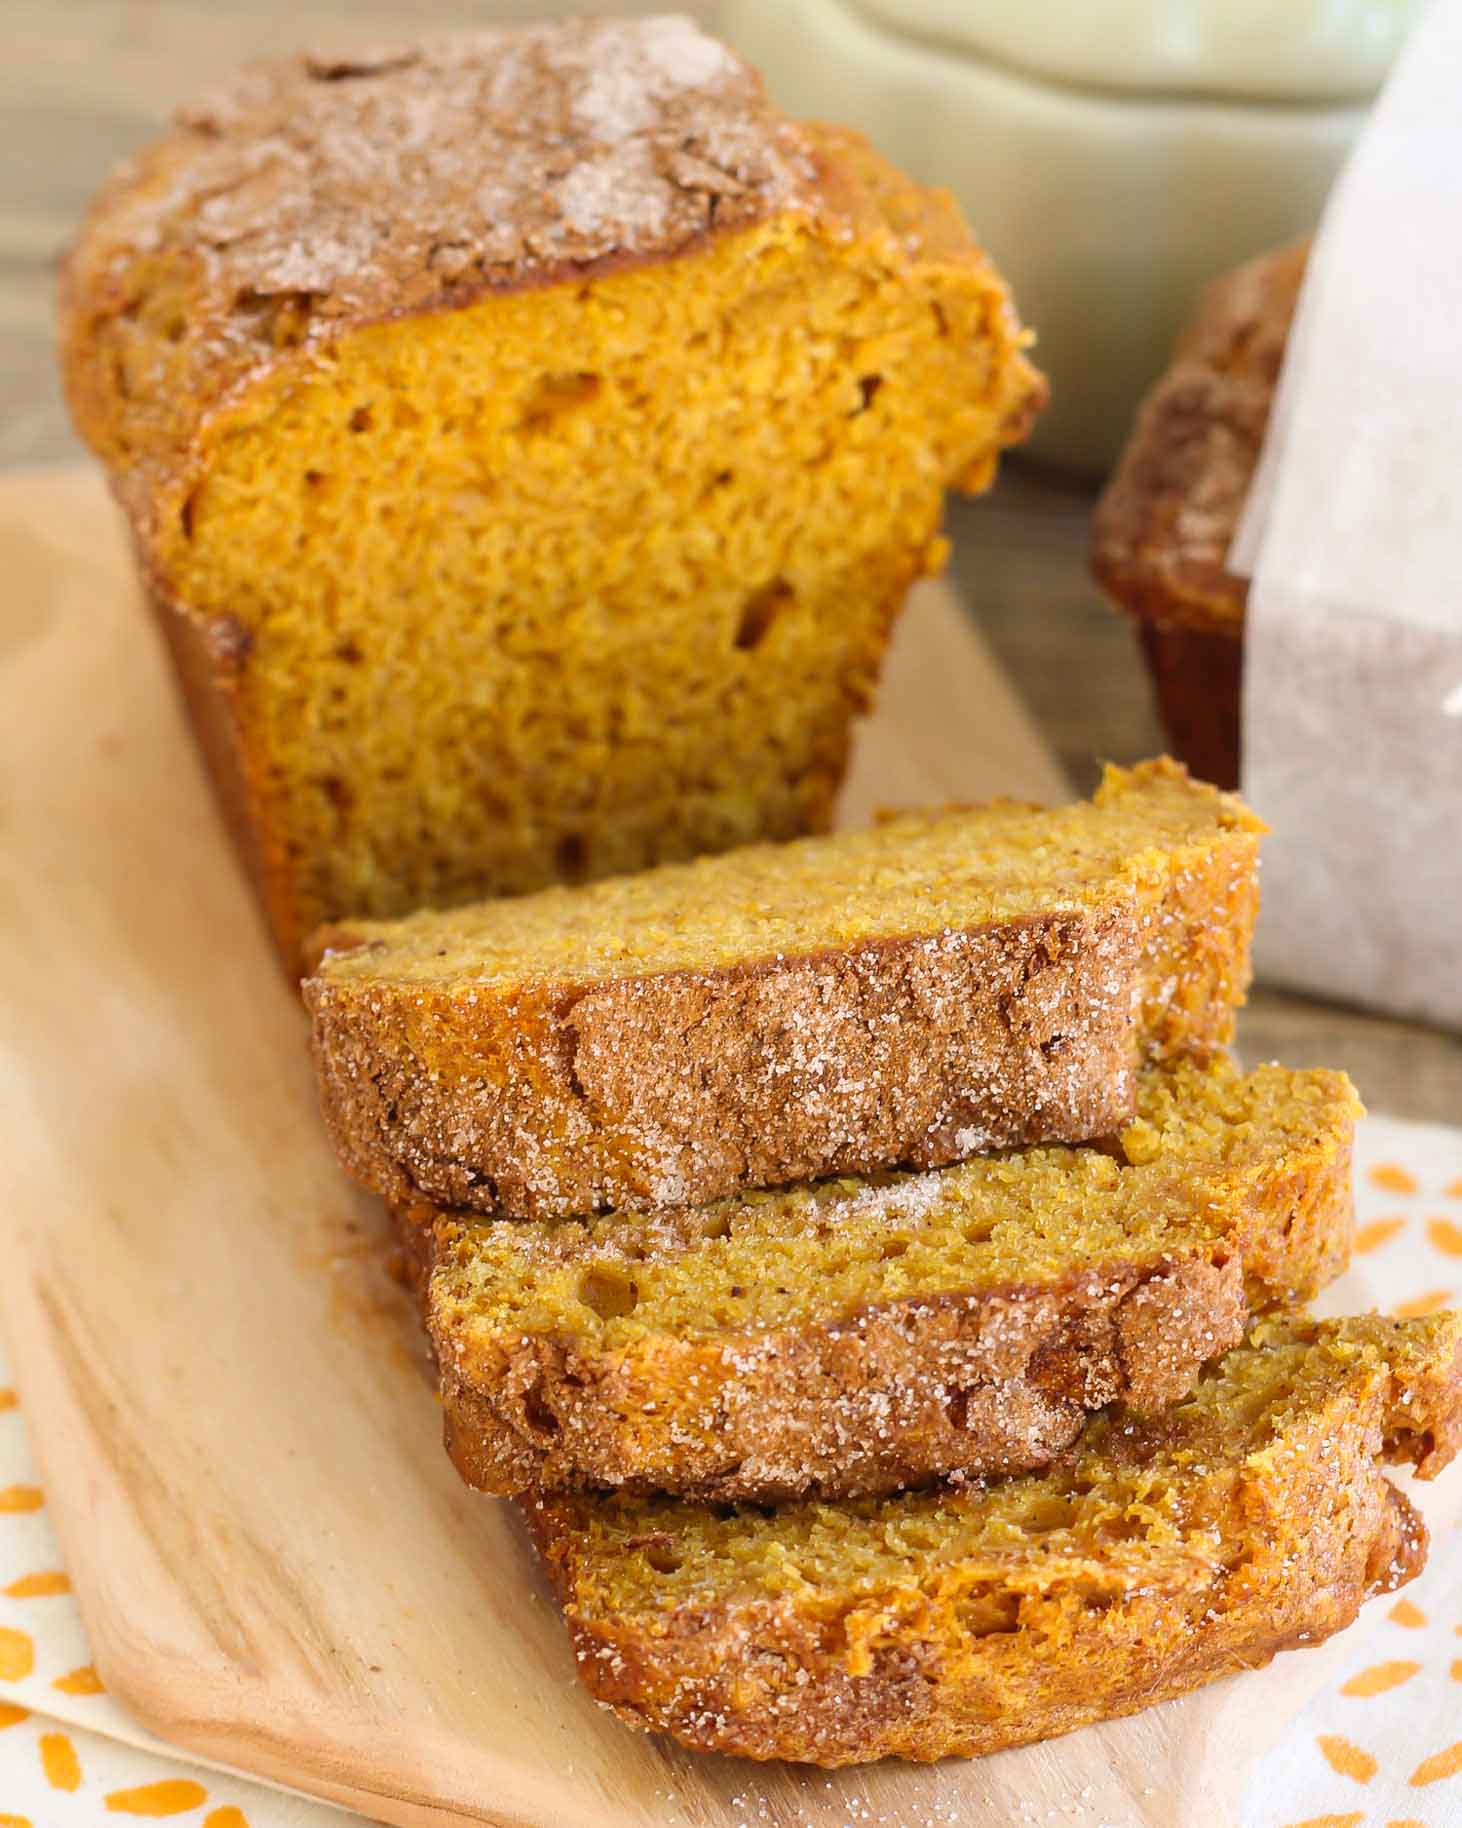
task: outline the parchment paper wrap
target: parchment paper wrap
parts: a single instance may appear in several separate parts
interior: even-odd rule
[[[1258,967],[1269,980],[1462,1029],[1462,3],[1439,0],[1422,16],[1330,201],[1307,276],[1267,441],[1230,563],[1254,577],[1245,632],[1243,790],[1275,828],[1266,850]]]

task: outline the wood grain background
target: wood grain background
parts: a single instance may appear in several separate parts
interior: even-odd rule
[[[154,132],[178,100],[241,60],[303,43],[519,19],[572,9],[548,0],[291,0],[3,0],[4,59],[0,59],[0,467],[21,467],[79,455],[56,390],[51,347],[51,298],[55,258],[92,191],[110,165]],[[1083,569],[1090,486],[1011,464],[993,499],[953,506],[954,576],[1075,784],[1089,787],[1100,756],[1129,761],[1162,746],[1130,634],[1100,603]],[[1419,1118],[1462,1121],[1462,1040],[1261,990],[1245,1017],[1241,1040],[1247,1056],[1347,1067],[1374,1108]],[[651,10],[630,0],[595,0],[594,10],[607,13]],[[714,25],[716,8],[707,0],[673,0]]]

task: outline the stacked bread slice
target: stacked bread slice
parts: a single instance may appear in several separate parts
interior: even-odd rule
[[[1348,1258],[1354,1091],[1338,1072],[1236,1069],[1224,1052],[1247,981],[1261,823],[1238,802],[1162,761],[1109,773],[1093,802],[1051,811],[1009,804],[900,817],[868,832],[761,847],[519,900],[325,930],[307,987],[326,1113],[348,1167],[390,1201],[438,1363],[450,1454],[471,1485],[519,1501],[562,1602],[587,1687],[628,1719],[704,1749],[823,1762],[986,1752],[1131,1710],[1332,1632],[1421,1565],[1425,1532],[1379,1462],[1439,1469],[1462,1438],[1462,1320],[1309,1322],[1298,1309]]]

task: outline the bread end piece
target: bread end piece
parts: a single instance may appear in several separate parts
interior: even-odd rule
[[[1462,1402],[1462,1315],[1419,1320],[1269,1321],[1215,1366],[1191,1396],[1155,1418],[1115,1411],[1094,1420],[1057,1466],[961,1495],[940,1492],[775,1512],[712,1512],[667,1500],[540,1498],[522,1507],[565,1611],[582,1680],[629,1723],[671,1733],[693,1748],[833,1766],[893,1755],[918,1760],[992,1752],[1132,1712],[1333,1634],[1351,1622],[1366,1598],[1409,1581],[1425,1563],[1426,1531],[1414,1509],[1378,1468],[1387,1459],[1416,1460],[1433,1474],[1456,1448]]]

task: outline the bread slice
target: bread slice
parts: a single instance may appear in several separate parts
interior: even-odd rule
[[[744,1511],[639,1497],[542,1496],[522,1507],[565,1611],[583,1682],[632,1725],[667,1731],[696,1749],[835,1765],[892,1755],[921,1760],[988,1753],[1136,1710],[1342,1629],[1369,1595],[1404,1584],[1423,1566],[1426,1531],[1408,1501],[1377,1469],[1383,1460],[1414,1462],[1425,1478],[1449,1462],[1462,1434],[1462,1316],[1446,1313],[1423,1320],[1268,1321],[1213,1367],[1186,1399],[1148,1420],[1119,1407],[1095,1417],[1055,1465],[975,1489]]]
[[[1094,801],[1048,811],[1012,804],[903,816],[872,830],[744,851],[581,888],[323,932],[317,973],[306,985],[326,1116],[347,1167],[384,1195],[529,1218],[618,1208],[706,1203],[741,1189],[905,1164],[931,1167],[986,1149],[1107,1134],[1131,1118],[1138,1060],[1225,1043],[1248,980],[1260,822],[1236,799],[1195,783],[1174,763],[1110,770]]]
[[[963,1478],[1041,1466],[1072,1441],[1089,1411],[1119,1397],[1147,1411],[1185,1395],[1203,1363],[1239,1342],[1252,1308],[1308,1297],[1345,1265],[1351,1233],[1350,1146],[1359,1105],[1344,1075],[1265,1067],[1246,1077],[1221,1064],[1148,1070],[1139,1082],[1139,1117],[1108,1146],[1042,1147],[930,1171],[817,1183],[659,1214],[539,1222],[433,1217],[425,1313],[438,1361],[449,1451],[467,1482],[490,1492],[607,1487],[757,1501],[880,1493],[950,1474]]]
[[[286,958],[320,920],[507,894],[827,825],[856,717],[872,701],[889,632],[912,580],[942,567],[944,490],[987,488],[1002,448],[1023,438],[1046,394],[1006,288],[947,194],[908,181],[854,133],[791,121],[765,99],[756,73],[685,18],[585,20],[312,52],[249,68],[181,112],[171,130],[125,165],[97,199],[64,270],[61,330],[68,401],[123,504],[206,751]]]

